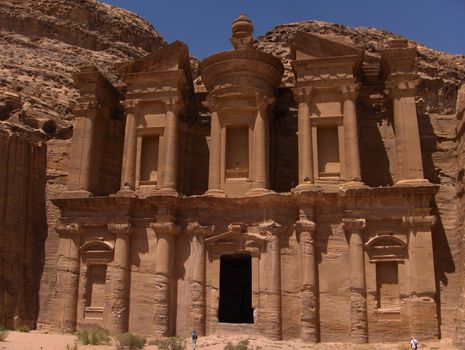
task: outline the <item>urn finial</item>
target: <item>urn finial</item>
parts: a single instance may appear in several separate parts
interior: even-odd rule
[[[231,41],[235,49],[246,49],[252,47],[253,37],[253,25],[252,23],[245,14],[241,14],[238,18],[233,21],[231,29],[232,32]]]

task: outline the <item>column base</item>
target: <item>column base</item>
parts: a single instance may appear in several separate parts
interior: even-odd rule
[[[404,180],[400,180],[398,181],[394,184],[395,187],[412,186],[418,186],[431,185],[430,181],[426,179],[408,179]]]
[[[300,184],[298,185],[292,189],[291,188],[291,192],[296,192],[313,191],[319,191],[321,190],[321,186],[318,185],[313,183],[303,183],[305,184]]]
[[[351,189],[364,189],[369,187],[361,181],[350,181],[345,183],[344,183],[339,186],[339,190],[343,191]]]
[[[206,196],[217,197],[226,197],[225,193],[221,190],[217,189],[212,189],[207,191],[206,191],[204,195]]]
[[[93,193],[90,192],[85,190],[73,190],[69,191],[65,191],[63,192],[59,195],[59,198],[84,198],[93,197]]]
[[[113,196],[122,197],[136,197],[136,192],[130,189],[123,189],[119,191]]]
[[[155,194],[158,195],[163,195],[178,196],[179,194],[175,189],[169,188],[161,188],[157,190],[156,190]]]
[[[259,196],[268,194],[273,193],[275,192],[273,191],[268,189],[262,188],[254,188],[250,190],[244,195],[247,197]]]

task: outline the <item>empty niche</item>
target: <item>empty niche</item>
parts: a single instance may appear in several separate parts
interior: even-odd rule
[[[333,127],[317,127],[318,166],[319,178],[329,177],[340,177],[340,168],[339,147],[338,132],[337,125]]]
[[[107,265],[89,265],[87,271],[87,285],[85,305],[85,317],[88,319],[103,319],[103,313],[105,301],[106,277]]]
[[[226,178],[247,178],[249,174],[249,134],[248,126],[235,126],[226,128],[226,167],[225,172]]]
[[[155,136],[146,136],[142,138],[142,142],[140,162],[141,162],[140,169],[140,184],[157,184],[158,176],[158,165],[159,143],[159,136],[157,135]]]
[[[398,310],[400,306],[399,293],[400,293],[398,279],[398,263],[395,261],[386,261],[382,262],[376,262],[376,274],[377,296],[377,308],[387,310]]]

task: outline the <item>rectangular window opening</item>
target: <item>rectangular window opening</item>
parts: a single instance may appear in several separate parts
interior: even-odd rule
[[[319,178],[332,177],[340,177],[340,166],[339,149],[338,130],[337,125],[333,127],[318,127],[317,130],[318,163]]]
[[[105,302],[106,276],[107,269],[107,265],[90,265],[87,270],[87,287],[85,301],[85,318],[94,319],[102,319]]]
[[[140,162],[140,185],[156,185],[158,178],[158,165],[159,143],[159,136],[150,136],[148,137],[143,137],[142,142]]]
[[[376,265],[377,298],[377,309],[394,310],[398,310],[400,306],[400,300],[399,296],[400,294],[398,278],[398,263],[394,261],[386,261],[382,262],[377,262]]]
[[[249,130],[248,126],[236,126],[226,128],[226,166],[225,172],[226,178],[248,178],[249,174]]]

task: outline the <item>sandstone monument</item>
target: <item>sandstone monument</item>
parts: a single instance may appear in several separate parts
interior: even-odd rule
[[[0,322],[5,325],[56,326],[67,331],[99,324],[115,332],[129,331],[150,335],[187,335],[194,326],[201,335],[234,332],[264,335],[273,339],[300,338],[310,342],[327,341],[359,342],[392,341],[414,335],[422,339],[460,335],[463,328],[463,305],[456,324],[462,266],[460,255],[463,219],[456,137],[456,122],[464,109],[456,108],[457,87],[465,78],[465,58],[437,52],[392,34],[368,28],[353,28],[313,21],[279,26],[253,41],[251,22],[243,15],[233,22],[231,41],[235,49],[210,56],[199,63],[189,56],[188,47],[179,41],[168,45],[144,21],[127,12],[91,1],[43,1],[42,14],[24,0],[0,9],[3,48],[0,88],[10,102],[0,105],[1,125],[9,130],[1,135],[11,145],[19,138],[37,148],[35,169],[47,170],[47,207],[39,195],[45,179],[37,176],[37,194],[28,198],[31,225],[18,220],[0,221],[1,255],[5,262],[23,259],[25,274],[0,268]],[[20,254],[9,252],[20,244],[9,239],[21,231],[31,244]],[[13,61],[19,52],[37,69],[27,73]],[[38,19],[35,32],[21,23],[23,13]],[[1,209],[6,202],[10,211],[19,203],[0,190]],[[5,288],[7,282],[21,287],[23,297]],[[47,209],[48,237],[44,247],[44,216]],[[43,161],[44,140],[48,145],[47,164]],[[41,47],[59,48],[59,56]],[[5,146],[6,154],[14,154],[14,146]],[[45,86],[39,99],[32,93]],[[24,174],[34,165],[24,165]],[[39,261],[34,270],[29,261]],[[74,28],[71,36],[65,29]]]
[[[199,63],[199,72],[207,93],[200,96],[194,92],[188,49],[182,42],[175,42],[118,68],[125,85],[114,87],[96,68],[86,66],[74,77],[80,92],[75,117],[67,190],[54,202],[63,213],[57,227],[60,239],[53,321],[68,332],[87,325],[101,325],[116,333],[128,331],[163,336],[186,333],[193,327],[201,334],[210,334],[231,328],[264,335],[274,339],[298,337],[315,342],[336,336],[359,343],[375,340],[393,340],[413,334],[425,339],[439,336],[431,226],[436,222],[429,204],[438,188],[424,178],[415,99],[418,76],[415,70],[416,49],[403,40],[393,40],[382,53],[380,63],[364,67],[364,52],[308,33],[296,33],[290,42],[295,83],[280,94],[291,94],[298,108],[296,149],[288,149],[297,165],[295,184],[271,171],[280,161],[279,131],[275,125],[274,105],[280,104],[278,90],[285,67],[277,57],[253,48],[252,22],[243,14],[232,23],[232,50],[212,55]],[[361,104],[372,97],[384,107],[395,128],[395,156],[389,187],[362,173],[357,115],[363,113]],[[210,127],[201,125],[196,117],[201,103],[210,115]]]

